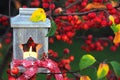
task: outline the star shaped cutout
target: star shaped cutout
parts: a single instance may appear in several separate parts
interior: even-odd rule
[[[34,42],[32,38],[30,37],[27,42],[28,43],[22,44],[19,45],[20,49],[24,52],[29,51],[30,47],[32,47],[32,51],[37,52],[38,54],[39,49],[43,48],[42,47],[42,44],[38,44]]]

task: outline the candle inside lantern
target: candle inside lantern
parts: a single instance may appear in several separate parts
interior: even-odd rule
[[[37,60],[38,56],[37,52],[32,51],[32,46],[31,46],[28,52],[24,52],[23,55],[23,59],[25,59],[31,57],[36,58]]]

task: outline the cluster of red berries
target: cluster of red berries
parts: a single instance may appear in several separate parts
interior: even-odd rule
[[[113,15],[117,13],[117,10],[111,5],[113,4],[106,4],[106,6],[108,10],[109,13]]]
[[[54,58],[57,58],[58,57],[58,53],[54,51],[51,49],[49,49],[48,54],[50,56]]]
[[[104,16],[106,16],[105,13],[106,12],[100,12],[96,14],[97,13],[93,12],[91,13],[90,13],[86,16],[82,16],[82,17],[84,21],[81,26],[82,29],[87,30],[91,28],[98,28],[105,27],[109,26],[109,22],[108,22],[106,17]]]
[[[112,42],[113,38],[112,36],[107,37],[109,38],[103,39],[102,38],[100,39],[95,40],[91,38],[93,38],[93,36],[89,34],[85,40],[85,44],[82,45],[81,48],[82,49],[88,52],[93,51],[101,51],[105,49],[103,48],[108,46],[110,41]],[[118,46],[119,48],[119,44],[115,44],[111,46],[110,49],[112,51],[116,51],[117,49]]]
[[[82,2],[78,3],[75,5],[66,10],[66,12],[70,13],[78,11],[80,12],[83,11],[84,7],[87,5],[88,1],[89,0],[82,0]],[[67,0],[65,3],[65,5],[66,7],[72,3],[76,1],[77,0]]]
[[[43,8],[48,8],[52,10],[55,9],[55,4],[51,1],[53,0],[42,0],[42,4]]]
[[[8,74],[8,80],[16,80],[16,78],[13,75],[17,75],[19,73],[19,69],[17,67],[13,67],[11,70],[10,69],[7,70],[7,74]],[[11,75],[12,74],[12,75]]]
[[[5,36],[4,42],[7,44],[10,44],[12,40],[12,33],[10,32],[8,32]]]
[[[1,16],[0,19],[0,23],[4,26],[8,26],[9,25],[9,21],[7,17],[5,16]]]
[[[70,70],[71,69],[70,62],[74,61],[74,56],[72,54],[71,56],[67,56],[67,59],[65,56],[62,56],[64,57],[57,61],[57,62],[60,69],[63,74],[64,80],[68,80],[67,76],[67,72],[66,74],[67,70]],[[51,49],[47,52],[49,52],[49,56],[54,57],[52,58],[57,58],[58,57],[58,53],[54,51]],[[63,51],[63,54],[65,55],[70,54],[70,50],[67,48],[66,47]],[[49,75],[46,77],[50,79],[50,78],[53,76]]]
[[[70,44],[72,43],[72,39],[76,33],[76,30],[80,29],[79,28],[80,23],[81,25],[81,19],[80,21],[79,16],[75,15],[74,16],[68,15],[70,16],[60,16],[55,19],[55,21],[57,25],[57,30],[55,35],[57,40],[62,40]]]
[[[92,40],[93,36],[92,35],[88,35],[86,41],[85,39],[85,44],[81,46],[82,49],[87,51],[88,52],[95,50],[100,51],[102,51],[104,49],[103,45],[102,45],[100,40],[98,41],[92,41],[93,39]],[[107,44],[106,42],[105,46],[109,45]]]

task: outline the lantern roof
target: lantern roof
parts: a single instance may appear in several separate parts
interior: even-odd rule
[[[11,27],[16,28],[36,28],[34,27],[38,28],[42,27],[43,28],[49,28],[51,25],[51,23],[49,19],[47,18],[46,17],[46,21],[42,22],[44,21],[34,22],[30,21],[30,17],[32,14],[34,10],[39,9],[37,8],[20,8],[19,10],[19,14],[16,16],[11,18]]]

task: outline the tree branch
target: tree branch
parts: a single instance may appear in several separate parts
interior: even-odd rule
[[[81,0],[76,0],[76,1],[67,6],[63,11],[65,11],[71,7],[83,1]]]

